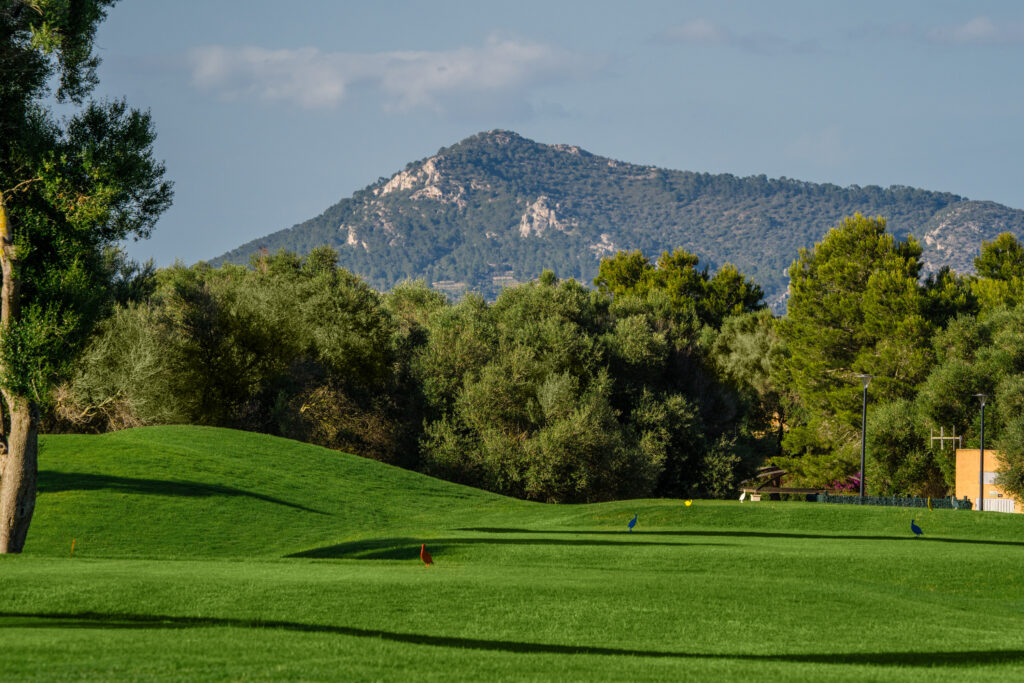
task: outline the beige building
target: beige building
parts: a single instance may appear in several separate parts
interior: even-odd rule
[[[1000,464],[998,451],[986,449],[984,455],[984,485],[983,510],[988,511],[1013,512],[1024,512],[1024,507],[1011,495],[996,485],[995,480]],[[979,449],[956,449],[956,486],[955,495],[959,498],[966,496],[974,502],[974,509],[978,509],[979,477]]]

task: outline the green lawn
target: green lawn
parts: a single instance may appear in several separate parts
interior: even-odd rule
[[[809,504],[649,500],[573,506],[549,506],[516,501],[295,442],[227,430],[181,427],[141,429],[101,436],[46,436],[41,453],[41,495],[25,554],[0,558],[0,679],[236,679],[286,678],[349,680],[649,680],[724,679],[967,680],[1024,678],[1024,520],[1013,515]],[[428,569],[418,561],[419,544],[426,543],[437,563]],[[908,530],[913,515],[926,533],[918,540]],[[635,512],[640,518],[634,533],[625,526]]]

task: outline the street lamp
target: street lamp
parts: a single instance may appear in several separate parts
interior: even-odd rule
[[[860,499],[860,504],[864,504],[865,486],[865,477],[866,473],[865,466],[866,442],[866,413],[867,391],[869,383],[873,376],[866,374],[855,375],[862,380],[863,388],[862,421],[862,442],[860,468],[860,487],[859,491]]]
[[[980,452],[979,459],[979,483],[978,510],[983,512],[984,508],[983,504],[984,486],[984,418],[986,401],[987,395],[983,393],[973,395],[980,399],[981,413]]]

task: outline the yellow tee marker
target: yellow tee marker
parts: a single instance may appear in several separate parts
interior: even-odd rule
[[[692,505],[692,500],[686,500],[685,502],[684,500],[684,505],[688,507]]]

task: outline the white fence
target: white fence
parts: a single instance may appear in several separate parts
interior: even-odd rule
[[[991,511],[1011,513],[1015,512],[1015,501],[1012,499],[1003,498],[1005,499],[984,499],[984,511]],[[978,509],[976,504],[974,510]]]

